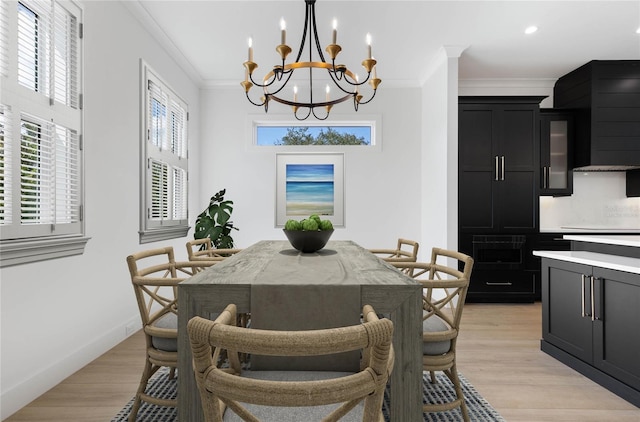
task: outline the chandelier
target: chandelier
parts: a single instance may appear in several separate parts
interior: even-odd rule
[[[298,120],[304,120],[313,115],[316,119],[324,120],[328,117],[333,105],[349,100],[353,101],[354,108],[357,112],[359,105],[369,103],[374,97],[381,79],[377,78],[376,61],[371,55],[371,37],[367,33],[367,57],[361,62],[367,77],[360,81],[358,75],[342,64],[336,64],[336,58],[342,49],[337,43],[337,20],[333,20],[332,42],[325,49],[330,61],[325,59],[318,36],[315,13],[315,0],[305,0],[306,6],[304,29],[298,53],[294,62],[286,64],[286,58],[293,51],[286,43],[286,28],[284,19],[281,20],[281,43],[275,48],[282,61],[263,77],[261,81],[256,81],[253,76],[258,64],[253,61],[253,52],[252,39],[249,38],[248,60],[243,63],[245,70],[245,79],[241,84],[250,103],[256,106],[264,106],[265,112],[268,112],[269,102],[275,101],[292,107],[294,115]],[[326,84],[323,99],[322,92],[314,92],[314,72],[318,83],[323,73]],[[249,93],[254,85],[263,89],[263,94],[258,101],[254,101]],[[364,96],[360,92],[360,88],[368,82],[372,90],[369,99],[363,100]],[[301,61],[308,35],[308,61]],[[304,69],[308,69],[308,76],[303,75],[303,80],[292,78],[296,71],[307,74]],[[284,90],[291,79],[294,84],[293,89]],[[297,80],[303,85],[304,91],[299,91]],[[318,57],[314,61],[314,46]],[[331,90],[331,84],[337,92],[337,96]]]

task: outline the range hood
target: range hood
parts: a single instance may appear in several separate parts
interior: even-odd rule
[[[594,60],[559,78],[554,87],[554,108],[571,109],[575,117],[574,171],[628,171],[640,168],[640,60],[608,60],[604,61]]]

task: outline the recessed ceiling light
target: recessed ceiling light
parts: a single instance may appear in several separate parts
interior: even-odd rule
[[[638,27],[638,29],[636,31],[637,34],[640,34],[640,27]]]
[[[527,34],[527,35],[535,33],[538,29],[538,27],[536,26],[530,26],[525,29],[525,34]]]

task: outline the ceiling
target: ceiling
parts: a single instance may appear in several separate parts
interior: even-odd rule
[[[508,79],[554,80],[571,70],[593,59],[640,59],[640,35],[635,32],[640,26],[640,0],[620,1],[370,1],[359,0],[343,1],[317,0],[316,11],[319,37],[323,48],[329,44],[333,18],[338,20],[338,43],[343,47],[338,59],[350,68],[359,68],[366,54],[365,36],[368,31],[372,37],[372,54],[378,60],[377,75],[389,86],[419,86],[427,79],[444,46],[463,50],[459,63],[459,78],[467,80]],[[244,77],[243,62],[247,60],[247,40],[251,35],[254,45],[254,61],[260,65],[256,73],[262,75],[277,64],[275,46],[280,43],[280,18],[287,21],[287,42],[296,54],[300,44],[305,8],[304,0],[266,1],[219,0],[181,1],[158,1],[137,0],[124,3],[158,40],[166,46],[185,70],[201,86],[237,85]],[[534,24],[540,29],[532,35],[525,35],[524,29]]]

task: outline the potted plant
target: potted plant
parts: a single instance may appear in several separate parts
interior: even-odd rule
[[[230,249],[234,247],[234,242],[230,232],[237,229],[230,220],[233,209],[233,201],[223,199],[227,189],[222,189],[211,198],[208,207],[197,217],[194,232],[194,239],[210,238],[213,246],[218,249]]]

